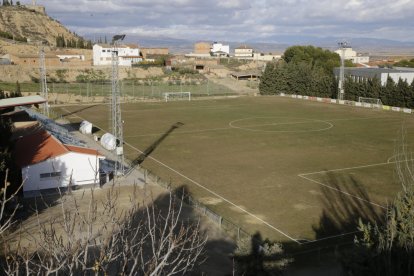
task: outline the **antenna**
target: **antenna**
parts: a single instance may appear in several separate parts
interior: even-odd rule
[[[45,54],[44,47],[42,47],[39,54],[40,64],[40,75],[41,89],[40,93],[43,98],[47,100],[46,101],[43,105],[43,111],[44,115],[48,117],[49,115],[48,96],[48,92],[46,76],[45,58]]]
[[[339,48],[341,51],[341,62],[339,79],[338,86],[338,100],[343,100],[344,98],[345,91],[344,88],[344,66],[345,54],[346,48],[350,48],[350,47],[346,41],[343,41],[338,43]]]
[[[120,105],[121,97],[118,70],[119,63],[118,50],[118,41],[122,41],[125,37],[125,35],[115,35],[112,40],[113,45],[112,54],[112,89],[111,106],[110,104],[111,112],[111,118],[112,132],[116,139],[119,143],[116,147],[115,152],[116,150],[117,161],[115,164],[114,175],[124,175],[124,167],[123,138],[123,123],[121,115],[121,103]]]

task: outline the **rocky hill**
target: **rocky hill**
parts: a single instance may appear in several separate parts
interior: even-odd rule
[[[65,40],[78,40],[80,37],[71,32],[58,21],[50,17],[45,13],[23,6],[0,6],[0,36],[7,39],[11,37],[17,40],[25,41],[26,40],[31,43],[35,43],[38,41],[46,42],[50,45],[56,45],[56,38],[59,36],[63,36]]]

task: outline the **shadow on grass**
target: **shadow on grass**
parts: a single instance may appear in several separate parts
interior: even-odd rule
[[[170,128],[155,141],[141,154],[135,159],[132,161],[131,166],[132,169],[141,164],[168,136],[175,130],[184,125],[184,123],[180,122],[176,122],[178,123],[173,124]]]
[[[349,175],[340,176],[330,173],[326,177],[322,182],[328,184],[331,188],[321,186],[323,209],[319,224],[312,226],[318,240],[331,236],[339,235],[357,231],[358,221],[360,220],[365,223],[381,222],[385,209],[380,207],[377,203],[372,200],[362,184],[357,181],[353,176]]]
[[[89,105],[85,107],[80,108],[76,110],[69,112],[67,112],[61,115],[62,119],[63,118],[79,113],[88,109],[90,109],[99,105],[96,104],[94,105]]]

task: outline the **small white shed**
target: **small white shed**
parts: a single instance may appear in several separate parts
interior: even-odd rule
[[[105,159],[98,151],[82,147],[62,144],[60,141],[45,130],[41,130],[33,134],[22,137],[16,143],[15,158],[17,165],[19,165],[22,171],[23,185],[23,192],[26,193],[48,189],[64,188],[88,185],[99,185],[99,159]]]

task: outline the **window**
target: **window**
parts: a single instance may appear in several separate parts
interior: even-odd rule
[[[107,52],[105,51],[107,50],[102,50],[103,53]]]
[[[45,180],[49,178],[56,178],[61,177],[61,172],[53,172],[49,173],[42,173],[40,174],[40,178],[41,180]]]

